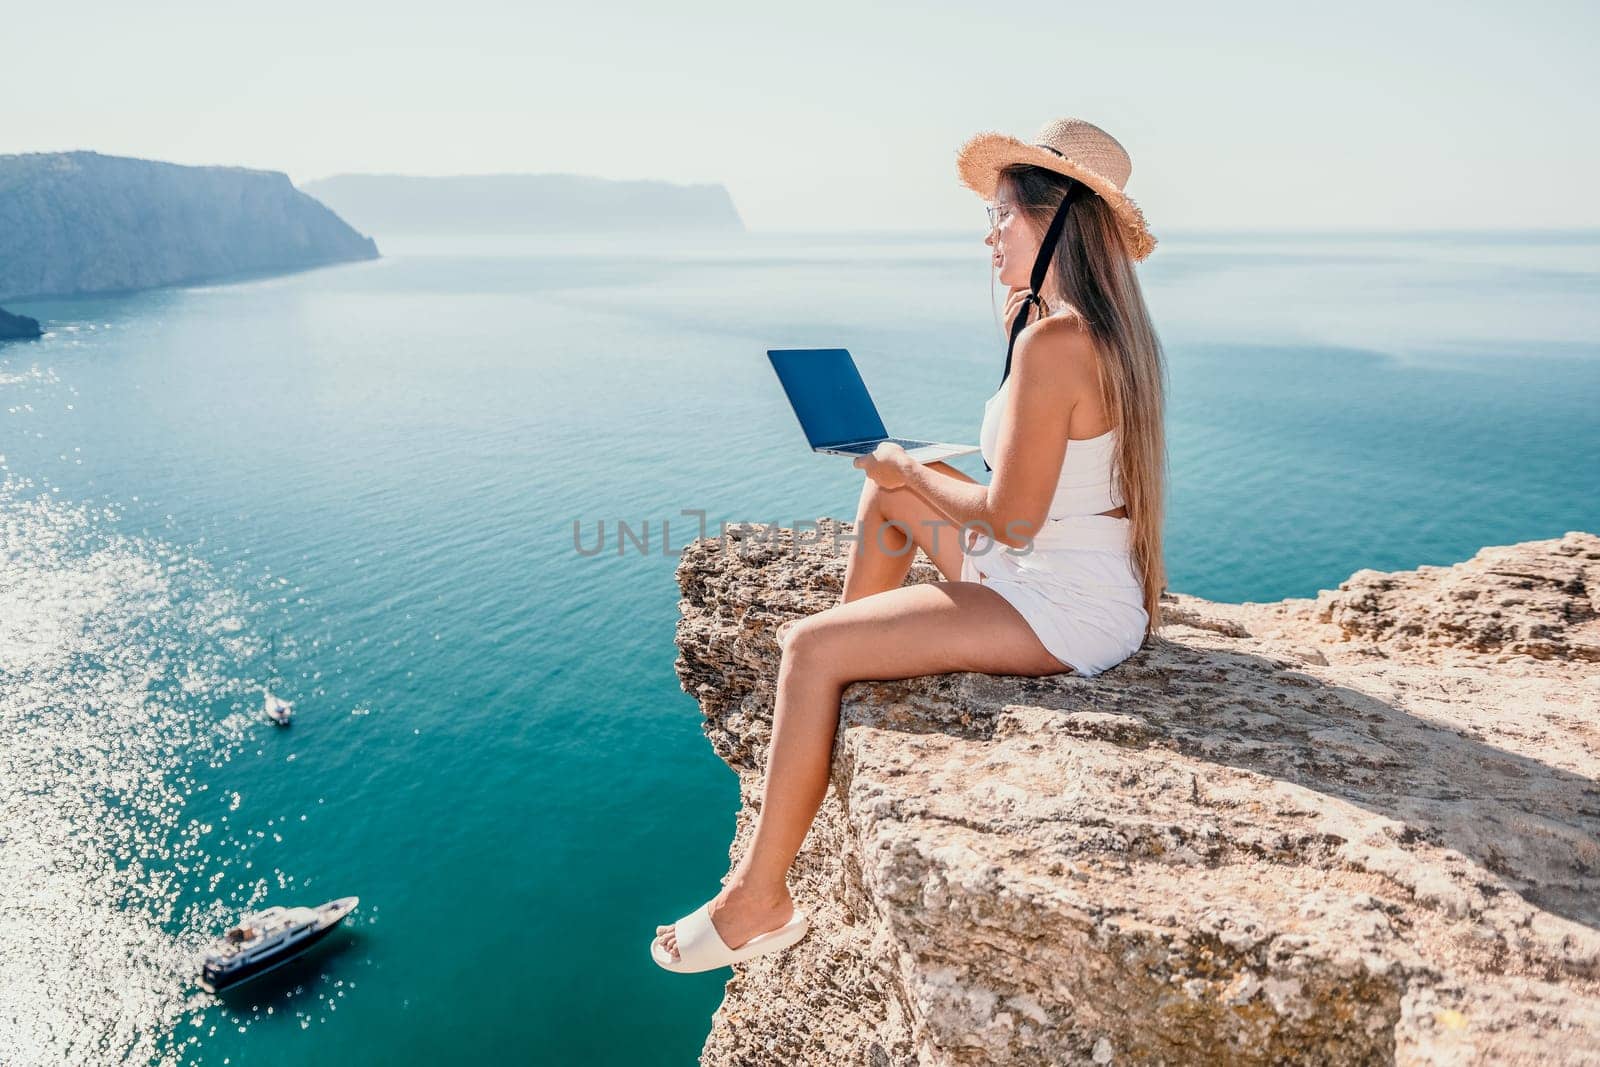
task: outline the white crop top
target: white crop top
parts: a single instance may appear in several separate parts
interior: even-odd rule
[[[1094,438],[1068,441],[1056,490],[1047,514],[1050,519],[1097,514],[1126,504],[1112,480],[1112,469],[1116,448],[1116,433],[1114,429]],[[1007,379],[985,405],[985,413],[980,432],[980,450],[985,461],[993,468],[1004,407],[1003,399],[1011,379]]]

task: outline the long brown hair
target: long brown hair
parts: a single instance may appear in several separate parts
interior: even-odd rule
[[[1050,263],[1057,294],[1085,325],[1096,346],[1103,405],[1118,434],[1112,474],[1127,507],[1131,526],[1131,552],[1141,578],[1148,619],[1146,635],[1156,633],[1162,623],[1159,602],[1166,585],[1163,540],[1167,462],[1164,419],[1167,374],[1164,355],[1115,216],[1105,201],[1085,188],[1075,193]],[[1039,167],[1018,164],[1002,169],[999,186],[1038,234],[1043,234],[1075,180]]]

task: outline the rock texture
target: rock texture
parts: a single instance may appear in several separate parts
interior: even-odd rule
[[[247,274],[294,270],[338,262],[376,258],[379,253],[373,239],[360,235],[324,205],[294,187],[283,173],[232,167],[195,167],[81,151],[0,156],[0,298],[31,298],[139,289]]]
[[[799,946],[736,968],[702,1053],[703,1064],[1489,1064],[1600,1064],[1600,537],[1576,531],[1559,539],[1486,549],[1459,565],[1392,574],[1364,571],[1315,598],[1236,606],[1171,595],[1163,635],[1103,676],[1035,679],[966,674],[855,683],[844,692],[830,792],[791,875],[791,889],[816,922]],[[759,802],[777,669],[776,625],[836,603],[845,561],[825,534],[848,526],[820,519],[821,539],[755,526],[689,545],[680,559],[679,679],[701,706],[710,743],[740,777],[743,804],[733,858],[745,851]],[[922,557],[908,581],[939,580]]]
[[[37,320],[27,316],[9,313],[0,307],[0,340],[37,338],[41,336],[41,330]]]

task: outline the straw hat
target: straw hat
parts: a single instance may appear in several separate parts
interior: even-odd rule
[[[994,199],[1000,169],[1013,164],[1029,164],[1080,180],[1106,201],[1120,221],[1125,245],[1133,261],[1145,260],[1157,244],[1136,204],[1122,191],[1131,173],[1131,161],[1123,146],[1101,128],[1078,118],[1061,118],[1045,124],[1031,144],[997,132],[983,132],[969,139],[957,153],[957,169],[962,182],[986,200]]]

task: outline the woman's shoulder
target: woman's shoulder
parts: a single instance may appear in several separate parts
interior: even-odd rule
[[[1092,335],[1084,319],[1075,309],[1067,308],[1047,316],[1027,326],[1018,336],[1013,358],[1019,368],[1025,365],[1031,367],[1030,376],[1072,382],[1084,373],[1095,374],[1097,362],[1096,350]]]

